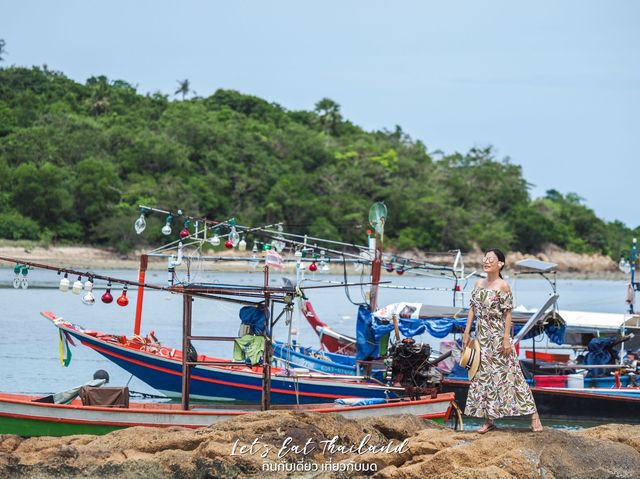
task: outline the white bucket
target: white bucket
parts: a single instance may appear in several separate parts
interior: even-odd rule
[[[578,389],[584,388],[584,376],[580,374],[568,374],[567,377],[567,387],[570,388],[580,388]]]

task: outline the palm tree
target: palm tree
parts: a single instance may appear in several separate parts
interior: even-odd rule
[[[185,79],[181,81],[177,81],[179,85],[179,88],[175,91],[174,95],[182,94],[182,97],[184,101],[186,95],[190,92],[190,83],[188,79]]]
[[[3,55],[7,53],[6,52],[5,47],[6,43],[4,39],[0,39],[0,62],[4,60],[4,59]]]
[[[340,112],[340,105],[336,102],[328,98],[323,98],[315,104],[315,111],[320,117],[320,119],[326,131],[335,136],[337,133],[338,125],[342,119]]]

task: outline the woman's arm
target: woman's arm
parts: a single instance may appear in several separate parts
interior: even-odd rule
[[[503,336],[502,347],[502,352],[505,356],[511,354],[512,350],[511,340],[512,320],[512,311],[511,290],[509,286],[505,281],[501,286],[500,290],[507,294],[505,307],[503,308],[503,312],[505,320],[505,327]]]
[[[511,341],[511,337],[512,315],[511,310],[507,310],[504,312],[505,318],[505,327],[502,345],[502,354],[506,355],[510,354],[512,350]]]

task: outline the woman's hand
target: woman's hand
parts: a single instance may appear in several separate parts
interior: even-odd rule
[[[470,341],[470,335],[469,333],[465,331],[463,335],[462,342],[463,349],[465,349],[468,345]]]
[[[509,337],[504,337],[502,343],[501,351],[503,355],[507,356],[512,353],[512,348],[511,341]]]

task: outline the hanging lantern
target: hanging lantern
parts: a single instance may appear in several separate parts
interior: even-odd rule
[[[171,224],[173,220],[173,215],[169,214],[166,219],[165,225],[163,226],[161,230],[162,234],[166,235],[166,236],[170,235],[172,231]]]
[[[147,212],[147,210],[143,208],[141,208],[139,218],[135,221],[134,226],[135,232],[139,235],[144,231],[146,227],[146,223],[145,216]]]
[[[278,224],[276,227],[278,234],[272,243],[275,250],[279,253],[281,253],[284,249],[286,247],[286,243],[284,242],[284,238],[282,234],[283,232],[283,228],[282,224]]]
[[[29,268],[28,266],[24,265],[21,270],[21,273],[23,277],[21,278],[20,285],[23,289],[27,289],[28,287],[28,282],[27,278],[26,278],[28,274]]]
[[[191,234],[189,230],[190,220],[186,220],[184,224],[184,228],[180,231],[179,236],[183,239],[189,237]]]
[[[16,289],[20,288],[21,284],[21,281],[19,276],[21,269],[21,265],[17,263],[14,269],[15,276],[13,280],[13,287]]]
[[[122,292],[121,296],[117,299],[117,303],[119,306],[124,307],[128,305],[129,301],[127,297],[127,285],[125,285],[122,291]]]
[[[243,238],[239,241],[238,246],[239,251],[246,251],[247,247],[247,243],[244,238]]]
[[[309,271],[313,272],[317,271],[318,268],[316,263],[314,260],[309,266]]]
[[[68,274],[66,272],[64,276],[60,281],[59,286],[59,290],[64,293],[68,291],[69,290],[70,282],[68,278]]]
[[[110,290],[111,290],[111,282],[109,282],[107,286],[107,290],[106,291],[101,297],[101,301],[106,304],[109,304],[113,301],[113,297]]]
[[[252,246],[252,251],[253,253],[257,253],[258,251],[258,247],[257,242],[254,241],[253,248]]]
[[[236,230],[235,226],[231,226],[231,230],[229,234],[229,239],[232,243],[232,247],[237,247],[240,241],[240,236],[238,232]]]
[[[229,249],[233,248],[233,244],[231,240],[230,239],[226,239],[228,240],[225,242],[225,246],[228,250]]]
[[[93,295],[92,291],[93,285],[92,278],[90,278],[85,282],[84,287],[84,291],[85,289],[86,293],[82,298],[83,305],[84,304],[90,306],[95,304],[95,298]]]
[[[80,293],[83,289],[83,285],[81,281],[81,276],[79,276],[77,280],[73,283],[72,289],[72,293],[77,295],[81,294]]]
[[[396,273],[399,275],[403,275],[405,271],[404,272],[404,268],[405,267],[401,266],[396,269]]]
[[[216,246],[220,245],[221,242],[219,237],[217,233],[215,230],[214,235],[209,241],[212,246]]]
[[[392,263],[390,261],[386,266],[386,271],[391,273],[392,272],[394,271],[394,267]]]

